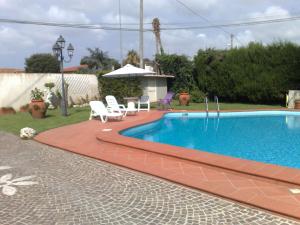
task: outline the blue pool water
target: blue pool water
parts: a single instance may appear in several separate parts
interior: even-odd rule
[[[296,168],[300,168],[300,113],[296,112],[278,111],[264,111],[260,112],[243,112],[221,113],[219,117],[214,113],[210,114],[207,118],[205,113],[169,113],[159,120],[151,123],[135,127],[122,131],[121,134],[127,136],[154,142],[169,144],[188,148],[230,156]]]

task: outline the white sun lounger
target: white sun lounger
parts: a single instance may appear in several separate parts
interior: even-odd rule
[[[105,97],[107,103],[107,107],[113,112],[116,112],[123,113],[125,117],[128,114],[126,113],[134,114],[138,111],[137,110],[136,108],[131,106],[127,108],[126,109],[125,105],[119,104],[118,103],[114,96],[110,95],[109,95]]]
[[[109,118],[121,120],[123,118],[123,114],[120,112],[113,112],[106,108],[102,101],[90,101],[89,104],[91,108],[90,119],[89,117],[90,121],[93,117],[95,117],[99,116],[102,122],[103,123],[107,122],[107,121]]]

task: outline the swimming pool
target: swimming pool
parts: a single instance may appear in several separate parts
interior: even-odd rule
[[[251,160],[296,168],[300,168],[300,112],[280,111],[256,111],[252,112],[228,112],[220,113],[219,117],[216,113],[209,113],[208,118],[206,113],[169,113],[165,115],[159,120],[150,123],[127,129],[121,132],[122,135],[153,142],[157,142],[219,154],[229,156]]]

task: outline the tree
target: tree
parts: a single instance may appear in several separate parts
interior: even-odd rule
[[[108,55],[108,53],[103,51],[98,48],[93,49],[89,48],[86,50],[88,50],[90,55],[88,56],[84,56],[81,60],[80,64],[82,65],[84,64],[88,65],[89,69],[93,70],[94,71],[109,70],[113,68],[111,67],[119,67],[119,63],[114,59],[110,58]]]
[[[194,89],[195,85],[195,81],[193,75],[193,63],[186,56],[182,55],[170,54],[172,55],[163,54],[161,55],[156,55],[156,61],[160,68],[163,74],[170,74],[175,76],[174,79],[169,79],[168,82],[168,87],[173,91],[177,93],[183,91],[187,91],[189,92]]]
[[[131,64],[135,66],[139,66],[140,58],[136,51],[135,50],[131,50],[129,51],[128,51],[126,59],[125,59],[123,64]]]
[[[31,57],[25,59],[25,71],[28,73],[56,73],[60,72],[60,67],[59,62],[56,57],[52,56],[51,54],[45,53],[41,53],[39,54],[34,54],[30,56]]]

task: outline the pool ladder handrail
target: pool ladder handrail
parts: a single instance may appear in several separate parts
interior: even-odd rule
[[[220,112],[220,108],[218,98],[217,96],[214,96],[214,100],[217,106],[217,114],[219,117]]]
[[[205,97],[205,101],[206,111],[206,116],[208,116],[208,109],[209,111],[208,106],[208,99],[209,98]]]

